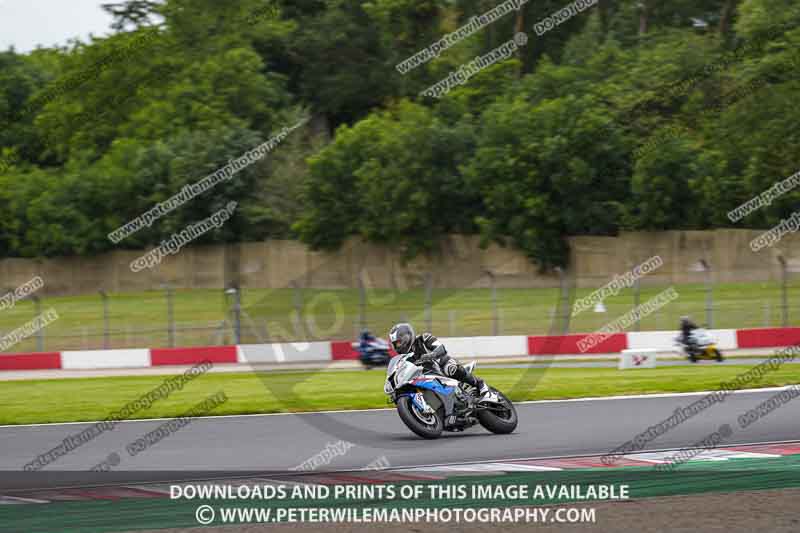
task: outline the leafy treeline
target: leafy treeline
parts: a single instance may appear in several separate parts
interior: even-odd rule
[[[718,227],[769,227],[790,215],[800,196],[793,190],[733,225],[727,212],[800,169],[799,96],[800,5],[794,0],[604,0],[538,37],[532,26],[571,2],[551,0],[532,1],[403,75],[394,66],[500,3],[495,0],[313,0],[303,1],[131,0],[107,5],[118,32],[111,37],[23,54],[0,52],[0,250],[3,256],[71,255],[150,246],[235,199],[241,206],[233,220],[203,238],[208,243],[295,236],[319,248],[335,248],[351,235],[393,244],[409,256],[435,250],[439,237],[450,232],[475,233],[517,246],[545,268],[565,263],[567,235],[610,235],[622,230],[704,229]],[[115,246],[106,234],[305,117],[312,119],[261,161]],[[504,43],[521,30],[530,36],[513,58],[490,66],[437,101],[419,93],[470,61]]]

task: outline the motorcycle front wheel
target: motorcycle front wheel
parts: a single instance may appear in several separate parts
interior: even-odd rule
[[[418,411],[409,396],[401,396],[397,402],[397,407],[398,413],[401,419],[410,430],[419,436],[428,439],[433,439],[437,438],[442,434],[444,427],[441,410],[437,410],[429,414],[424,414]]]

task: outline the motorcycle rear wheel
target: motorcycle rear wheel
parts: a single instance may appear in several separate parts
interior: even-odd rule
[[[492,388],[500,400],[502,404],[506,409],[504,414],[490,410],[484,409],[479,410],[476,414],[478,420],[483,427],[493,433],[498,434],[507,434],[511,433],[516,429],[518,422],[518,418],[516,410],[512,402],[500,392]]]
[[[401,396],[397,402],[397,407],[398,413],[401,419],[410,430],[417,435],[426,439],[433,439],[437,438],[442,434],[444,427],[441,410],[434,411],[432,414],[424,415],[418,412],[409,396]]]

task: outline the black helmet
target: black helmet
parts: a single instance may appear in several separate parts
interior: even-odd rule
[[[416,336],[413,327],[407,323],[399,323],[392,327],[389,333],[389,339],[395,351],[399,354],[409,353],[414,340]]]

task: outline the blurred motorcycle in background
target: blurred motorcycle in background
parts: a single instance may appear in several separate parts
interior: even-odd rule
[[[387,366],[391,358],[389,345],[386,340],[373,336],[368,330],[364,330],[361,334],[358,342],[352,343],[353,349],[357,351],[359,355],[359,359],[366,369],[377,367],[383,367]]]
[[[706,329],[700,328],[692,330],[686,340],[682,336],[676,337],[676,344],[681,347],[688,360],[694,363],[702,359],[712,359],[720,362],[724,360],[723,356],[716,345],[716,340]]]

